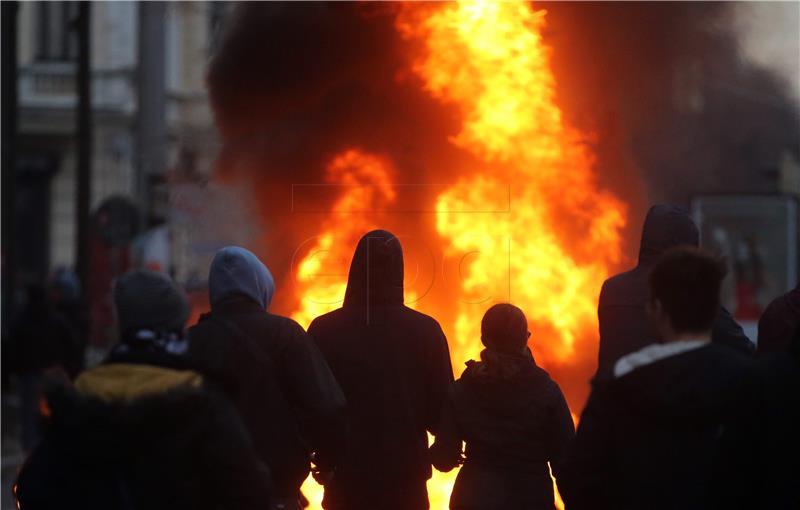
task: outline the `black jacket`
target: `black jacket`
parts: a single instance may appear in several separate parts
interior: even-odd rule
[[[52,386],[46,393],[50,412],[45,437],[20,471],[16,493],[22,510],[59,510],[210,509],[263,509],[269,502],[271,481],[268,469],[255,455],[246,430],[230,401],[219,391],[209,386],[194,372],[137,363],[109,363],[85,372],[76,382],[77,390],[61,385]]]
[[[650,272],[661,254],[670,248],[681,245],[698,245],[699,233],[691,218],[681,207],[667,205],[655,205],[649,210],[643,227],[638,264],[634,269],[612,277],[604,282],[599,297],[598,312],[600,339],[597,377],[610,378],[617,359],[656,341],[657,334],[647,316],[646,307],[649,299],[648,280]],[[755,347],[727,310],[721,308],[713,326],[712,341],[727,345],[747,354],[752,353]]]
[[[562,458],[575,432],[569,409],[559,387],[544,370],[538,367],[528,351],[524,354],[505,354],[487,350],[482,353],[482,362],[467,362],[468,368],[454,384],[444,409],[441,426],[431,451],[434,466],[441,471],[451,471],[460,461],[462,441],[466,442],[466,459],[456,481],[451,500],[451,509],[487,509],[530,510],[554,508],[554,493],[548,463],[552,464],[554,476],[559,477]]]
[[[312,451],[316,452],[320,468],[335,466],[344,441],[343,396],[329,369],[314,343],[301,327],[291,319],[267,313],[253,301],[242,297],[225,301],[216,306],[189,330],[189,361],[194,368],[220,384],[232,399],[248,427],[257,453],[269,465],[273,475],[276,494],[282,497],[294,497],[309,472]]]
[[[80,367],[78,361],[81,351],[79,343],[66,317],[47,302],[45,296],[35,296],[25,309],[14,321],[10,329],[11,340],[10,358],[6,365],[16,373],[24,373],[58,367],[63,369],[71,376],[75,376]]]
[[[581,420],[560,479],[559,488],[568,510],[595,509],[680,509],[747,508],[746,500],[735,491],[751,488],[756,468],[747,452],[752,441],[740,435],[754,405],[750,360],[732,349],[713,343],[641,366],[618,378],[596,381]],[[723,455],[735,449],[738,455]]]
[[[759,383],[759,406],[754,410],[752,422],[755,432],[752,436],[757,442],[757,457],[753,464],[759,467],[751,473],[755,480],[756,495],[754,499],[760,504],[754,508],[789,510],[800,508],[800,435],[798,435],[798,423],[800,423],[800,363],[797,354],[784,353],[771,353],[758,361],[756,371]]]
[[[316,341],[345,393],[350,434],[346,455],[332,482],[326,486],[325,504],[327,508],[413,508],[399,501],[386,501],[386,491],[410,492],[424,498],[425,481],[431,474],[426,431],[435,432],[446,393],[453,380],[452,370],[446,338],[437,322],[428,316],[403,306],[403,258],[399,242],[389,232],[375,231],[366,235],[359,243],[353,258],[343,307],[315,319],[308,330]],[[427,506],[426,498],[421,504]]]
[[[773,300],[765,310],[758,322],[758,336],[757,349],[759,354],[774,352],[787,352],[792,338],[800,326],[800,283],[795,289]]]

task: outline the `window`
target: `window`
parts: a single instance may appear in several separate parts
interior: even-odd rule
[[[79,7],[78,2],[58,1],[45,1],[36,3],[37,32],[36,59],[45,62],[52,61],[76,61],[78,51],[76,34],[74,29]]]

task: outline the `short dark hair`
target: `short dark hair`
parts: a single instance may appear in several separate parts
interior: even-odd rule
[[[693,247],[684,246],[670,249],[661,256],[650,275],[650,284],[651,298],[659,301],[677,332],[694,332],[709,331],[720,308],[720,290],[722,281],[727,271],[725,263],[707,251]]]

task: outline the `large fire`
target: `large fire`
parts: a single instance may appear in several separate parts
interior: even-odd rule
[[[443,303],[408,298],[427,292],[411,283],[406,302],[438,318],[452,318],[452,323],[444,323],[457,376],[466,360],[477,357],[480,350],[479,322],[483,312],[492,302],[509,301],[521,307],[529,317],[537,361],[550,371],[570,364],[576,356],[596,352],[596,301],[600,286],[621,254],[620,230],[625,222],[626,209],[616,198],[598,188],[590,156],[579,134],[565,125],[555,99],[555,81],[541,33],[545,23],[545,11],[534,11],[528,3],[486,1],[404,6],[398,17],[397,28],[412,48],[419,48],[412,70],[432,97],[458,107],[462,118],[461,131],[450,141],[474,157],[475,166],[455,169],[461,177],[438,195],[432,217],[444,256],[460,257],[458,295]],[[381,213],[395,198],[393,165],[381,157],[347,147],[329,163],[327,178],[331,184],[340,185],[340,194],[316,238],[309,242],[308,251],[295,265],[300,306],[292,316],[306,327],[315,316],[341,306],[346,282],[346,267],[359,236],[374,227],[394,228],[399,221]],[[447,509],[455,474],[436,473],[428,484],[432,509]],[[309,479],[303,488],[315,508],[320,508],[321,488]]]

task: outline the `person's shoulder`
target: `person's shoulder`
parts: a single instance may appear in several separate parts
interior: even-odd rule
[[[320,315],[313,319],[309,325],[308,330],[309,334],[316,332],[323,332],[330,326],[339,321],[343,313],[344,308],[338,308],[334,310]]]
[[[414,321],[414,323],[421,327],[439,332],[443,331],[442,330],[441,326],[436,319],[428,315],[404,305],[401,312]]]
[[[188,338],[195,340],[204,340],[209,337],[213,338],[219,335],[219,331],[223,326],[216,321],[212,320],[213,316],[209,313],[203,313],[196,323],[186,329]]]
[[[614,275],[610,276],[605,280],[604,285],[614,286],[625,282],[639,275],[642,271],[640,267],[636,266],[625,271],[620,272]]]
[[[281,325],[288,328],[295,329],[302,329],[302,326],[295,320],[293,318],[266,312],[264,315],[266,319],[273,322]]]
[[[640,306],[644,301],[647,294],[647,290],[646,277],[643,269],[637,266],[636,268],[618,274],[608,278],[603,284],[600,291],[598,307],[601,308],[611,306]]]
[[[699,370],[720,380],[740,381],[746,379],[751,379],[753,375],[755,367],[753,358],[748,356],[737,350],[725,345],[712,342],[693,352],[688,353],[688,357],[693,358]]]
[[[547,371],[540,366],[536,365],[528,377],[524,378],[525,383],[532,393],[539,394],[544,399],[548,401],[555,401],[563,398],[563,393],[559,385],[550,375]]]
[[[295,320],[289,317],[273,314],[268,312],[264,314],[263,320],[269,324],[264,324],[265,329],[272,332],[274,336],[291,340],[306,336],[307,334],[306,330]]]
[[[616,290],[622,287],[629,285],[632,280],[636,279],[641,271],[641,269],[637,267],[631,269],[614,275],[607,278],[604,282],[601,288],[601,293],[603,293]]]
[[[753,358],[744,354],[739,350],[730,348],[729,346],[712,341],[699,350],[698,348],[698,353],[710,359],[715,359],[719,363],[729,365],[733,367],[739,367],[748,368],[753,366]]]

